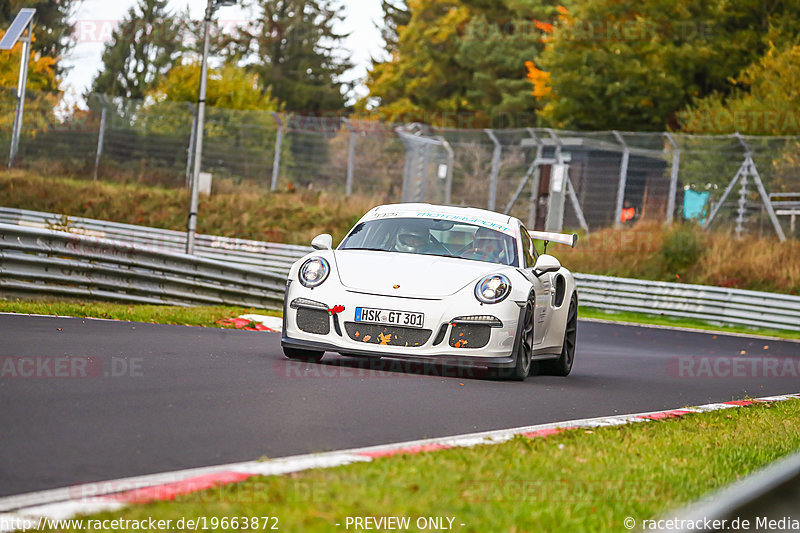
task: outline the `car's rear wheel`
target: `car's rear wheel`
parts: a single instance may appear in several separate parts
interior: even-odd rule
[[[498,378],[518,381],[522,381],[531,373],[532,363],[533,332],[534,324],[534,301],[532,297],[529,297],[522,314],[522,320],[519,327],[514,356],[514,367],[499,369],[494,373]]]
[[[294,348],[284,346],[283,349],[284,355],[288,358],[294,360],[308,362],[319,362],[325,353],[321,351],[313,351]]]
[[[567,317],[565,332],[561,355],[558,359],[550,361],[544,361],[540,363],[542,374],[558,376],[567,376],[571,371],[574,361],[576,345],[577,323],[577,296],[573,295],[571,299]]]

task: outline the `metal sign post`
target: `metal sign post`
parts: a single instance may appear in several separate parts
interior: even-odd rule
[[[12,167],[18,151],[23,119],[29,62],[33,28],[33,18],[36,12],[35,8],[23,8],[9,27],[0,43],[0,50],[12,50],[19,41],[23,44],[17,90],[17,103],[13,127],[8,167]]]
[[[208,59],[210,44],[210,28],[214,12],[220,7],[234,5],[236,0],[208,0],[204,22],[204,41],[202,58],[201,73],[195,128],[195,141],[193,161],[193,168],[191,185],[190,206],[187,224],[186,254],[194,254],[199,198],[199,186],[202,158],[206,97],[207,89]]]

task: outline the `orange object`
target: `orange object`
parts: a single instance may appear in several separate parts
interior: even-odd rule
[[[622,211],[621,216],[620,218],[622,223],[628,222],[629,221],[633,219],[635,215],[635,210],[634,206],[629,208],[624,208]]]

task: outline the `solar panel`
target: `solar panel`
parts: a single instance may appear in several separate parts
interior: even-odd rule
[[[8,29],[0,42],[0,50],[10,50],[15,46],[22,34],[28,26],[36,12],[36,9],[32,8],[22,8]]]

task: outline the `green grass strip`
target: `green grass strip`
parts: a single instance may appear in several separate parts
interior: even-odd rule
[[[232,327],[216,324],[218,320],[235,317],[244,314],[261,314],[275,316],[283,316],[280,311],[247,308],[219,306],[199,307],[185,307],[106,303],[102,302],[63,300],[54,299],[37,301],[8,301],[0,300],[0,312],[103,318],[131,321],[213,327]],[[579,318],[590,318],[614,321],[687,328],[757,336],[764,336],[788,339],[800,339],[800,331],[775,330],[742,326],[731,326],[711,323],[700,320],[627,312],[613,312],[582,306],[579,313]]]
[[[192,307],[108,303],[104,302],[57,300],[25,301],[0,301],[0,312],[112,319],[137,322],[228,328],[233,327],[217,324],[219,320],[236,317],[245,314],[256,314],[281,316],[280,312],[260,309],[222,306]]]
[[[800,399],[684,416],[685,418],[601,428],[572,430],[545,438],[515,438],[505,443],[382,458],[369,462],[278,477],[263,477],[180,497],[176,500],[131,506],[120,511],[95,515],[97,519],[121,518],[139,520],[151,517],[162,519],[229,517],[277,517],[280,531],[345,531],[347,517],[381,516],[420,517],[454,517],[454,531],[474,532],[527,531],[569,532],[624,531],[623,520],[633,516],[637,524],[706,495],[800,448],[800,432],[794,422],[800,417]]]

